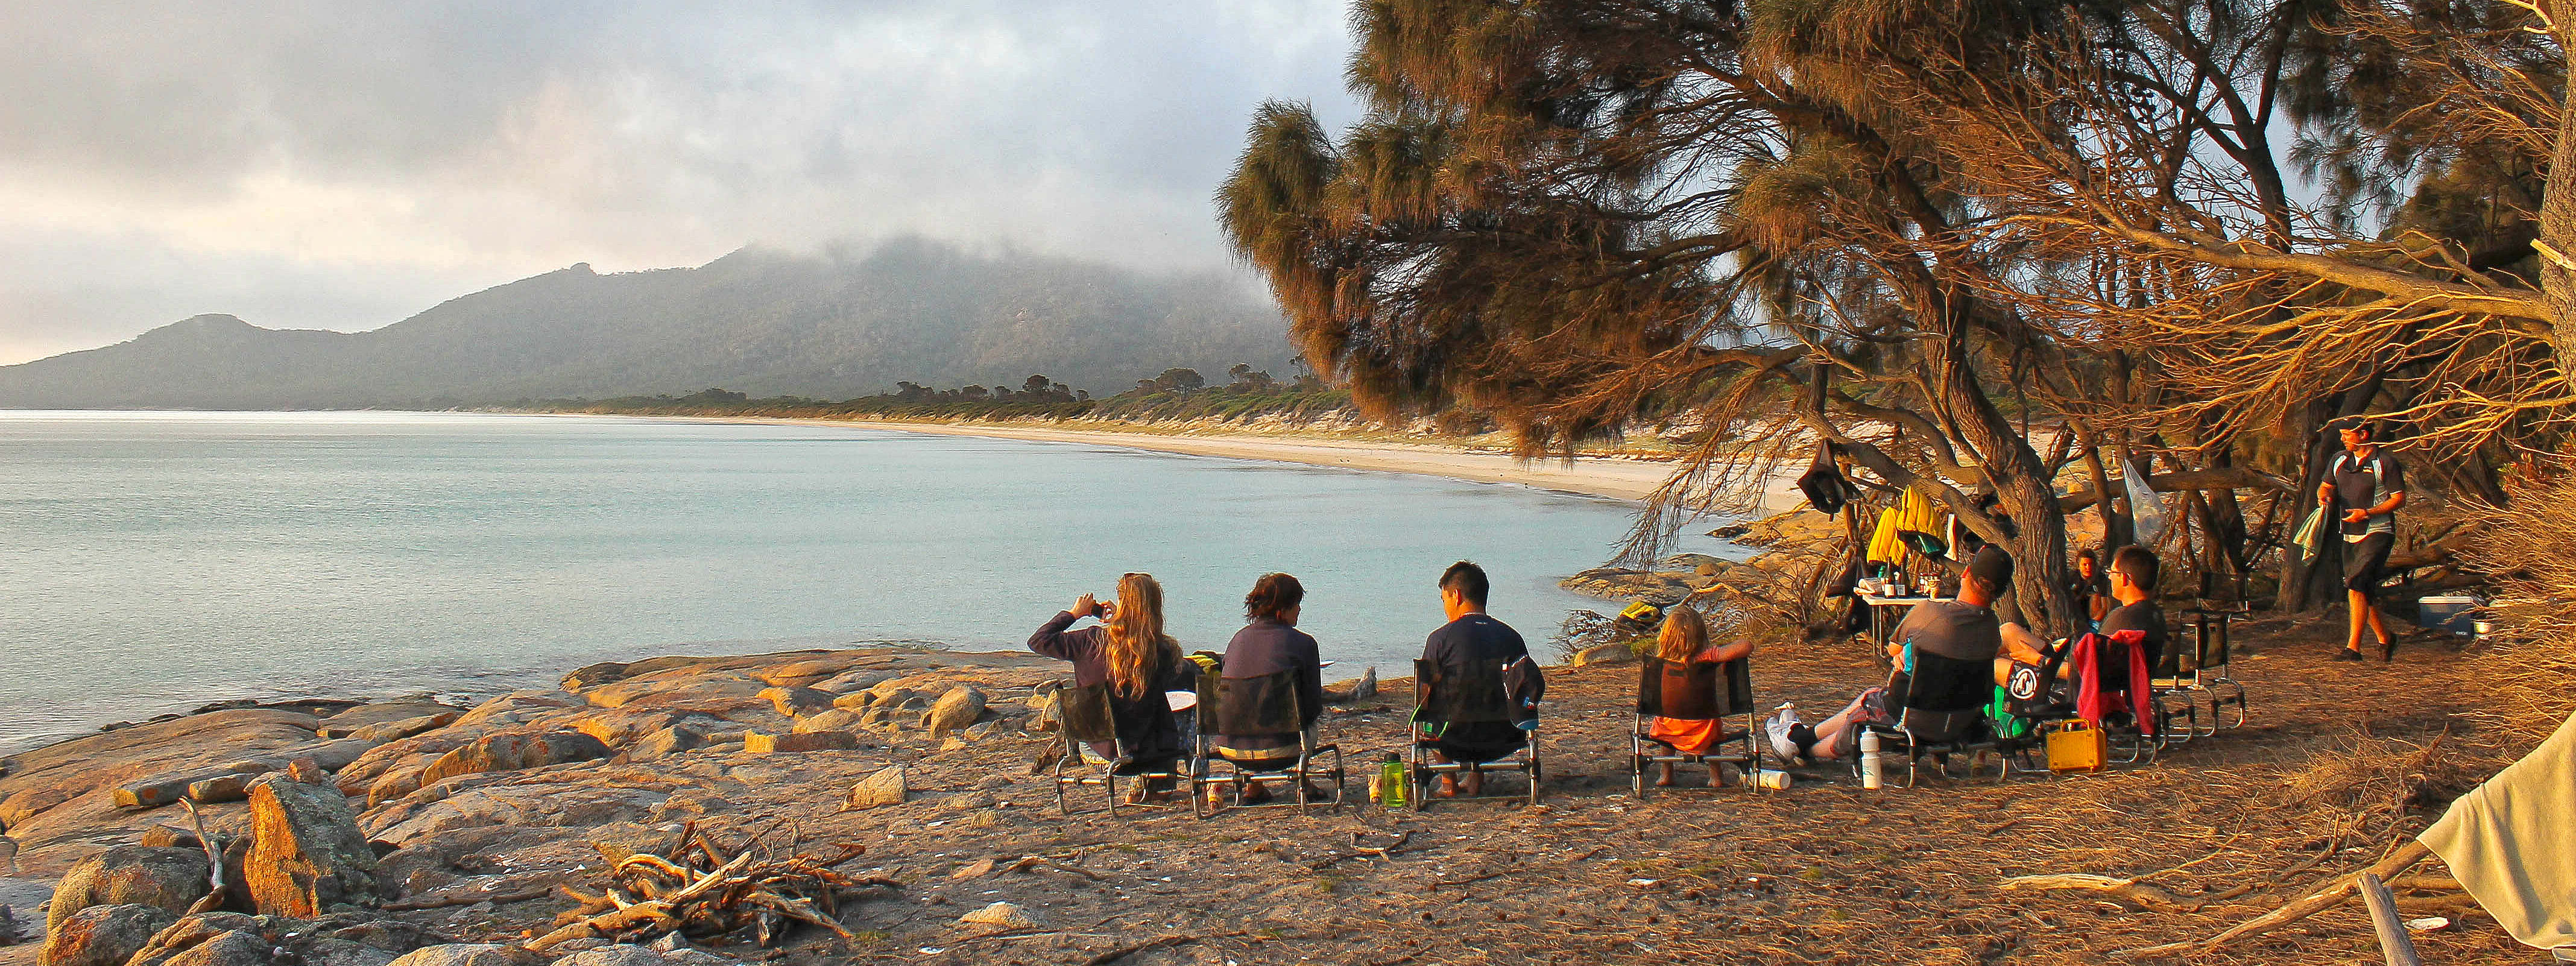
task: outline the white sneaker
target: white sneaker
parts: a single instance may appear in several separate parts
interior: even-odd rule
[[[1799,757],[1795,743],[1789,737],[1793,726],[1803,723],[1793,703],[1782,703],[1765,723],[1765,730],[1775,755],[1785,761],[1796,763]]]

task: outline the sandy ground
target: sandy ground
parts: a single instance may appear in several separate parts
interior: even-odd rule
[[[1588,456],[1565,460],[1523,461],[1508,454],[1474,451],[1457,445],[1434,443],[1415,444],[1308,436],[1195,432],[1180,434],[1054,428],[994,423],[951,423],[785,419],[752,421],[1094,445],[1227,458],[1275,461],[1367,471],[1408,473],[1487,483],[1503,483],[1631,501],[1645,501],[1676,467],[1671,461]],[[1771,484],[1763,505],[1771,511],[1788,508],[1794,500],[1794,484],[1781,478]]]

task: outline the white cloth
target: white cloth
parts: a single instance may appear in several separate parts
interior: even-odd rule
[[[2572,715],[2556,732],[2528,755],[2455,801],[2445,815],[2418,838],[2448,864],[2465,889],[2517,940],[2540,949],[2576,945],[2576,715]]]

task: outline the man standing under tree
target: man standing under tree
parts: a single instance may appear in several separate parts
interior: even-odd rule
[[[2394,542],[2394,512],[2405,503],[2402,465],[2378,449],[2386,429],[2373,421],[2351,421],[2339,430],[2345,451],[2332,459],[2318,493],[2319,503],[2338,516],[2344,541],[2344,574],[2349,606],[2347,645],[2334,660],[2357,661],[2365,659],[2360,649],[2365,626],[2375,635],[2383,662],[2392,660],[2396,642],[2373,604]]]

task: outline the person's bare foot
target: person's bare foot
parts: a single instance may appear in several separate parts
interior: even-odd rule
[[[1657,787],[1673,787],[1676,783],[1675,770],[1669,762],[1659,765],[1659,776],[1653,784]]]
[[[1249,782],[1238,797],[1242,805],[1253,805],[1266,804],[1272,800],[1273,795],[1262,782]]]

